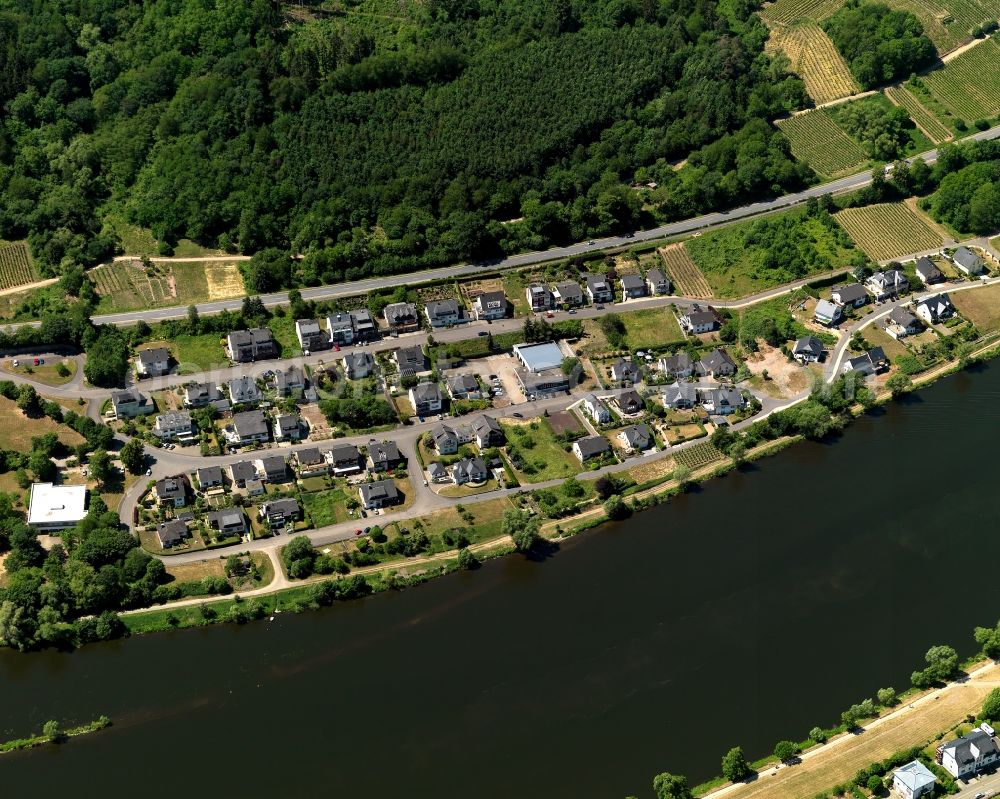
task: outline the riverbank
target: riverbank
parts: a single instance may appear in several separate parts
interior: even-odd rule
[[[61,744],[71,738],[89,734],[106,729],[111,726],[111,720],[106,716],[102,716],[86,724],[74,726],[65,730],[60,729],[58,723],[53,721],[47,722],[42,734],[19,739],[14,739],[4,742],[0,742],[0,754],[29,749],[49,744]]]

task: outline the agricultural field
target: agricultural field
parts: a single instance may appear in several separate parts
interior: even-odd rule
[[[943,244],[943,238],[931,223],[918,211],[903,203],[884,203],[858,208],[850,208],[837,212],[834,216],[860,248],[875,260],[884,261],[910,254],[939,247]]]
[[[779,26],[772,29],[767,50],[781,50],[789,57],[791,69],[804,81],[808,93],[818,105],[857,93],[860,89],[852,75],[847,64],[825,32],[816,23],[804,23],[790,27]]]
[[[676,450],[673,456],[678,465],[694,470],[701,468],[715,462],[724,460],[725,456],[710,442],[706,441],[684,449]]]
[[[863,147],[839,127],[824,109],[818,109],[777,121],[777,125],[789,140],[793,155],[799,160],[806,162],[819,174],[832,177],[853,171],[868,162],[868,156]]]
[[[892,8],[911,12],[919,19],[924,30],[941,55],[949,52],[970,39],[971,31],[990,19],[997,19],[1000,14],[1000,4],[995,0],[888,0],[886,4]]]
[[[970,123],[977,120],[995,117],[1000,111],[1000,45],[994,37],[980,43],[946,63],[943,68],[923,76],[920,80],[929,92],[951,114]]]
[[[779,0],[765,7],[761,12],[761,16],[769,26],[780,24],[788,25],[804,20],[819,21],[833,15],[843,4],[844,0]]]
[[[97,290],[99,297],[98,312],[108,313],[194,303],[241,296],[245,292],[238,264],[221,262],[155,263],[145,266],[139,260],[114,262],[91,269],[89,275]]]
[[[27,243],[22,241],[14,242],[0,242],[0,291],[11,289],[38,281],[39,276],[34,268]]]
[[[713,295],[711,287],[699,268],[689,254],[684,243],[677,243],[658,249],[666,272],[676,287],[677,292],[684,296],[699,299],[710,299]]]
[[[1000,285],[993,285],[985,287],[950,293],[953,303],[960,313],[974,324],[976,328],[985,333],[992,332],[1000,329]]]
[[[918,97],[904,86],[888,87],[884,92],[890,101],[906,110],[919,129],[936,145],[953,138],[953,134],[930,109],[925,106]]]

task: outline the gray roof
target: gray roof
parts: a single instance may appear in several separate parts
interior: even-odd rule
[[[909,789],[911,795],[927,787],[935,784],[936,780],[935,775],[925,766],[920,762],[915,760],[897,769],[893,772],[893,776]]]
[[[630,379],[639,375],[640,371],[640,367],[638,363],[630,359],[619,358],[616,362],[612,364],[611,372],[615,380]]]
[[[218,466],[200,467],[196,472],[198,480],[201,485],[208,483],[221,483],[223,478],[222,468]]]
[[[576,447],[578,448],[584,459],[604,453],[610,450],[610,445],[606,438],[602,436],[591,436],[578,439],[575,443]]]
[[[437,461],[434,461],[428,465],[427,470],[429,474],[432,478],[442,477],[447,474],[447,469],[443,464]]]
[[[230,341],[237,346],[255,345],[259,346],[265,344],[273,342],[273,335],[271,330],[267,328],[254,328],[246,330],[234,331],[229,334]]]
[[[834,302],[823,299],[817,301],[814,311],[815,316],[820,317],[820,316],[831,319],[839,318],[841,311],[839,307]]]
[[[147,404],[148,398],[144,395],[135,387],[131,387],[126,389],[112,392],[112,401],[114,405],[126,403],[137,402],[140,404]]]
[[[499,423],[492,417],[483,414],[472,420],[472,427],[477,436],[482,437],[493,434],[503,435],[502,429]]]
[[[631,447],[635,449],[646,449],[652,444],[652,435],[648,426],[644,423],[640,423],[623,428],[620,433]]]
[[[366,483],[362,483],[359,488],[363,498],[366,502],[375,499],[383,501],[398,498],[398,491],[394,482],[389,479]]]
[[[727,366],[736,369],[736,364],[726,351],[720,348],[716,348],[701,360],[701,364],[707,371],[712,372],[720,371],[723,367]]]
[[[180,497],[184,497],[186,492],[184,480],[179,477],[169,477],[157,481],[155,485],[155,489],[157,496],[161,499]]]
[[[185,387],[185,393],[188,400],[192,402],[205,401],[214,401],[222,399],[222,393],[218,388],[215,382],[191,383]]]
[[[452,466],[453,473],[464,477],[468,480],[488,473],[486,464],[484,460],[478,457],[470,458],[466,457],[461,459]]]
[[[477,297],[480,307],[485,308],[495,304],[500,304],[504,308],[507,303],[506,294],[502,291],[486,291]]]
[[[683,400],[690,404],[696,403],[698,393],[695,385],[690,383],[675,383],[660,389],[665,402],[669,404],[676,404],[679,400]]]
[[[440,401],[441,397],[440,389],[437,383],[428,382],[426,383],[419,383],[411,389],[414,399],[420,402],[431,402]]]
[[[331,332],[351,330],[353,333],[354,323],[353,319],[349,313],[337,313],[327,316],[327,322],[328,327]]]
[[[425,364],[425,356],[421,346],[410,346],[397,349],[394,356],[401,371],[407,369],[415,371],[423,371]]]
[[[857,283],[851,283],[835,287],[832,291],[840,296],[840,301],[844,303],[852,303],[863,298],[867,298],[867,292],[861,284]]]
[[[667,371],[684,371],[691,370],[694,365],[693,357],[686,351],[682,351],[673,355],[667,356],[660,359],[661,366]]]
[[[745,403],[741,392],[737,389],[730,387],[719,387],[706,392],[707,398],[711,400],[716,411],[721,407],[727,406],[737,408],[742,408]]]
[[[371,371],[374,367],[374,360],[371,354],[367,352],[355,352],[344,355],[345,369],[351,372]]]
[[[230,470],[233,480],[237,482],[243,482],[256,478],[256,469],[253,463],[249,461],[244,460],[230,464]]]
[[[297,459],[300,466],[312,465],[316,465],[324,462],[324,458],[317,447],[312,447],[300,450],[296,454]]]
[[[480,386],[474,375],[465,373],[449,376],[446,381],[450,390],[454,393],[471,393],[479,390]]]
[[[430,317],[456,315],[459,311],[459,306],[457,300],[449,298],[445,299],[433,300],[426,303],[426,311]]]
[[[891,323],[897,324],[903,327],[908,327],[919,324],[918,318],[912,313],[905,308],[897,307],[890,312],[889,319]]]
[[[578,283],[571,281],[557,282],[554,287],[562,299],[582,299],[582,289]]]
[[[329,458],[333,463],[358,462],[360,459],[360,453],[358,447],[352,444],[339,444],[326,450],[329,454]]]
[[[943,750],[954,749],[954,758],[959,765],[974,762],[976,758],[971,754],[971,746],[975,745],[981,755],[998,754],[1000,750],[992,737],[982,730],[976,729],[959,738],[943,744]]]
[[[177,519],[172,520],[160,523],[157,529],[157,534],[162,546],[168,543],[175,543],[182,540],[188,535],[188,529],[187,525],[184,521]]]
[[[412,324],[417,321],[417,310],[415,304],[406,302],[389,304],[385,307],[383,313],[386,320],[390,325]]]
[[[593,291],[610,291],[611,287],[605,275],[587,274],[585,277],[588,287]]]
[[[287,469],[287,463],[284,457],[275,455],[276,456],[267,456],[260,459],[260,463],[267,474],[278,471],[283,472]]]
[[[812,354],[818,357],[824,352],[824,347],[821,341],[817,338],[813,336],[807,336],[797,340],[793,348],[793,354],[804,353]]]
[[[232,379],[228,383],[228,388],[232,402],[249,402],[259,400],[262,396],[261,392],[257,386],[254,378],[247,376]]]
[[[283,389],[288,387],[303,386],[305,383],[305,378],[303,370],[299,367],[291,364],[287,369],[281,370],[277,370],[275,374],[275,383],[278,389]]]
[[[145,349],[138,352],[138,360],[145,365],[149,365],[159,362],[169,361],[171,356],[168,349],[162,347]]]
[[[624,290],[641,289],[645,287],[645,282],[640,274],[629,274],[621,276],[620,281]]]
[[[368,452],[373,462],[382,462],[386,463],[398,461],[400,458],[400,453],[397,444],[393,441],[385,441],[381,442],[369,442],[368,447]]]
[[[623,392],[618,396],[617,401],[620,408],[624,409],[632,407],[644,407],[644,400],[635,390],[628,390]]]
[[[652,268],[647,273],[646,277],[648,281],[655,284],[658,283],[666,282],[667,280],[666,274],[659,268]]]
[[[270,516],[279,514],[287,519],[298,515],[300,511],[300,507],[298,501],[293,498],[279,498],[268,502],[264,505],[267,515]]]
[[[883,289],[903,289],[908,286],[909,282],[907,277],[899,269],[888,269],[883,272],[876,272],[868,279],[871,283]]]
[[[275,422],[275,427],[283,434],[293,433],[299,430],[301,423],[300,417],[296,414],[283,414],[276,417]]]
[[[457,435],[454,429],[444,424],[437,424],[431,431],[431,435],[435,442],[446,440],[455,439],[457,442]]]
[[[206,515],[210,525],[220,528],[232,527],[238,523],[245,532],[246,524],[245,517],[241,509],[237,508],[225,508],[220,510],[210,512]]]
[[[955,263],[960,265],[973,272],[977,272],[983,270],[983,260],[977,255],[964,246],[957,248],[952,257]]]
[[[942,277],[944,275],[937,266],[928,257],[919,257],[916,262],[916,269],[925,281]]]
[[[242,437],[246,437],[266,434],[268,430],[267,421],[262,411],[258,410],[253,410],[235,414],[233,418],[232,424],[238,435]]]

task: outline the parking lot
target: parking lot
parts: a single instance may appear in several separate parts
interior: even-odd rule
[[[496,375],[500,381],[504,392],[504,397],[508,399],[510,403],[517,404],[525,402],[526,398],[516,377],[515,372],[518,362],[511,354],[489,356],[485,360],[487,371],[482,377],[485,384],[490,385],[489,375]]]
[[[969,783],[960,789],[959,793],[954,795],[963,799],[988,799],[1000,795],[1000,771],[995,771],[983,774],[969,781]],[[958,785],[963,785],[960,781]]]

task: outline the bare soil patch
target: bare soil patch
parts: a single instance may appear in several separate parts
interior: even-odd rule
[[[750,354],[746,360],[747,368],[755,375],[763,376],[764,370],[768,372],[767,384],[777,392],[767,392],[780,398],[793,397],[810,386],[812,374],[808,370],[794,361],[790,361],[779,349],[760,341],[758,352]]]
[[[556,435],[579,432],[582,428],[576,416],[571,412],[565,410],[550,414],[548,418],[551,426]]]
[[[205,274],[209,299],[211,300],[229,298],[242,295],[246,292],[238,264],[234,263],[205,263]]]

